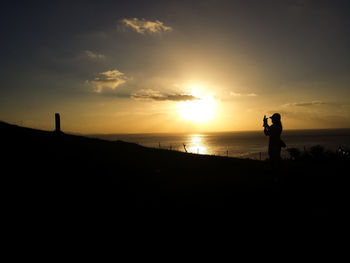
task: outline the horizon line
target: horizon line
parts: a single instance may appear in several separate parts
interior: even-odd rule
[[[226,131],[212,131],[192,132],[142,132],[124,133],[126,132],[118,133],[120,132],[112,133],[72,133],[74,134],[85,135],[89,136],[94,135],[127,135],[148,134],[198,134],[219,133],[238,133],[243,132],[241,133],[250,132],[263,132],[263,128],[262,130],[246,130]],[[322,128],[302,129],[285,129],[282,131],[303,131],[324,130],[350,130],[350,126],[349,128]]]
[[[129,132],[131,133],[126,132],[104,133],[88,133],[76,132],[67,130],[62,132],[69,134],[82,136],[103,135],[126,135],[147,134],[196,134],[217,133],[229,133],[250,132],[258,132],[262,131],[263,133],[263,130],[242,130],[220,131],[208,131],[186,132]],[[283,129],[283,131],[302,131],[323,130],[350,130],[350,127],[346,128],[308,128],[302,129],[304,128],[290,129]],[[36,128],[20,125],[16,123],[12,123],[0,120],[0,122],[11,125],[14,125],[20,127],[51,132],[49,131],[54,131],[54,129],[50,130],[40,129],[42,128]]]

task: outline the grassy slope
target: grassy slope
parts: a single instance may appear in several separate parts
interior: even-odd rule
[[[278,169],[272,169],[267,162],[190,154],[180,152],[147,148],[138,145],[120,141],[112,142],[96,139],[24,128],[0,122],[1,147],[5,155],[3,169],[3,180],[20,201],[25,197],[33,197],[36,201],[50,200],[57,204],[64,203],[76,204],[109,202],[111,206],[127,208],[138,207],[225,207],[237,212],[263,213],[339,213],[345,197],[344,183],[346,178],[336,170],[349,168],[348,162],[340,161],[329,161],[301,163],[284,161]]]

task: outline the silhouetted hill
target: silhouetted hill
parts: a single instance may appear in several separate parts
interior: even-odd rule
[[[117,208],[156,207],[225,207],[236,213],[301,214],[316,214],[341,213],[344,200],[347,196],[344,184],[348,181],[341,171],[349,168],[349,160],[328,160],[304,162],[283,161],[280,167],[272,169],[268,162],[191,154],[180,152],[148,148],[120,141],[113,142],[60,133],[25,128],[0,122],[1,148],[4,156],[2,160],[2,180],[8,192],[8,199],[17,204],[28,202],[43,205],[62,205],[72,209],[89,205],[119,207]]]

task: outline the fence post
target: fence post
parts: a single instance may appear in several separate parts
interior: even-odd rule
[[[186,153],[187,153],[186,144],[183,143],[183,146]]]

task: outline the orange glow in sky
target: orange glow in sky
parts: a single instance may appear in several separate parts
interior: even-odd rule
[[[135,133],[182,132],[191,133],[253,130],[261,130],[263,116],[279,112],[282,117],[283,129],[350,128],[350,52],[349,15],[350,1],[170,1],[162,0],[133,2],[107,1],[84,1],[84,13],[80,5],[54,0],[47,4],[18,4],[14,1],[5,1],[1,8],[3,20],[12,22],[0,24],[3,33],[0,84],[0,121],[46,130],[54,130],[54,113],[60,112],[62,131],[85,134],[114,133]]]

